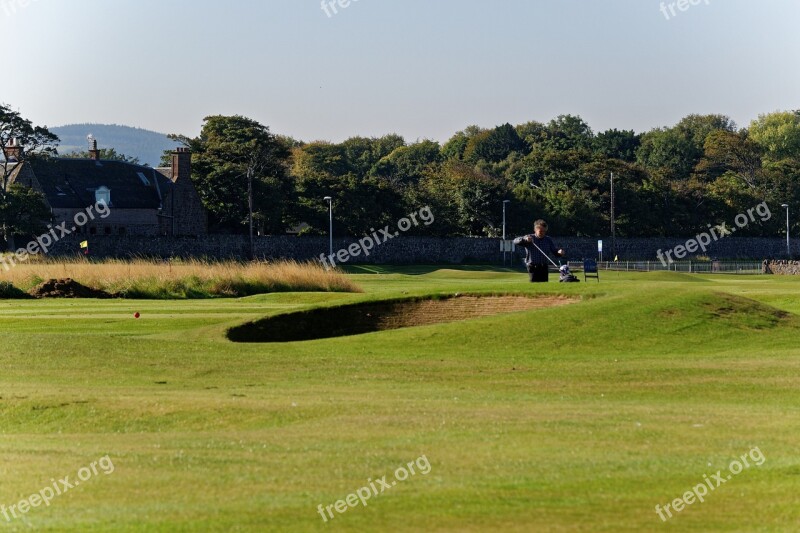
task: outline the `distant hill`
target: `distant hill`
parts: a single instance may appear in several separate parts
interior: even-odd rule
[[[64,154],[77,151],[86,151],[88,147],[87,135],[92,134],[97,140],[99,148],[113,148],[119,153],[132,157],[138,158],[143,165],[158,166],[163,151],[174,148],[179,145],[168,138],[166,134],[128,126],[96,124],[72,124],[48,129],[58,136],[61,142],[58,148],[59,154]]]

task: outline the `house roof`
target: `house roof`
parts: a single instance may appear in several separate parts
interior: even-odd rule
[[[118,161],[84,159],[51,158],[30,160],[29,163],[48,201],[53,208],[84,208],[96,202],[95,191],[103,186],[110,190],[111,207],[125,209],[158,209],[161,205],[163,196],[172,189],[173,183],[166,177],[152,168]]]

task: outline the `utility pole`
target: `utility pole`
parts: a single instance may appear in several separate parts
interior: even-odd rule
[[[786,234],[787,254],[787,258],[791,261],[791,253],[790,230],[790,219],[789,210],[790,206],[787,204],[782,204],[782,206],[786,211]]]
[[[503,243],[502,245],[503,249],[503,266],[507,265],[506,264],[506,206],[511,200],[503,200],[503,233],[502,237]]]
[[[614,180],[614,174],[615,173],[611,172],[611,211],[611,223],[612,245],[612,253],[615,258],[617,255],[616,251],[615,230],[615,203]]]
[[[323,199],[329,203],[329,251],[331,258],[333,255],[333,216],[332,201],[332,197],[327,196]]]
[[[248,213],[249,229],[250,259],[251,261],[255,259],[254,233],[253,214],[253,169],[250,165],[247,170],[248,190]]]

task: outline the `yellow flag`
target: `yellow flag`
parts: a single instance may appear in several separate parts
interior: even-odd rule
[[[618,256],[615,256],[614,261],[616,262],[620,261],[619,260]]]
[[[83,249],[84,248],[88,248],[89,244],[88,245],[88,241],[83,241],[80,243],[80,247]]]

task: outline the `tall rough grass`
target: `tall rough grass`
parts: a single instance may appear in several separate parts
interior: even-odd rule
[[[78,258],[61,261],[48,259],[17,264],[8,271],[0,267],[0,282],[10,283],[13,287],[26,291],[48,279],[70,278],[84,285],[126,298],[169,299],[224,297],[238,297],[271,292],[361,292],[360,288],[341,273],[324,269],[321,264],[290,261],[243,263],[233,261],[217,262],[198,260],[156,261],[143,259],[92,261]]]

